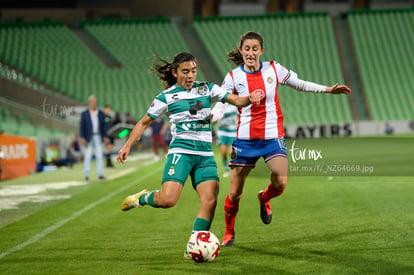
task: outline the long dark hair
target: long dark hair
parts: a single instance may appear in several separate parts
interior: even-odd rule
[[[242,48],[244,41],[248,39],[255,39],[259,41],[262,48],[264,48],[264,40],[261,34],[256,32],[250,31],[241,35],[239,41],[239,46],[232,50],[227,53],[228,58],[227,60],[231,63],[232,63],[236,66],[243,64],[244,64],[243,58],[241,52],[240,54],[239,48]]]
[[[197,62],[195,58],[191,53],[182,52],[175,55],[173,61],[169,62],[164,59],[160,58],[158,54],[154,53],[157,58],[162,64],[158,64],[158,61],[153,61],[152,67],[150,71],[156,73],[161,82],[163,82],[166,89],[174,85],[177,81],[176,77],[174,77],[173,72],[174,71],[176,72],[179,65],[184,62],[193,61]]]

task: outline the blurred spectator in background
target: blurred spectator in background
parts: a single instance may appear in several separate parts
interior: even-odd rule
[[[238,110],[236,106],[225,103],[224,114],[222,118],[217,122],[218,126],[217,130],[218,142],[222,159],[223,168],[224,170],[223,177],[228,177],[230,174],[230,169],[228,165],[228,156],[230,156],[232,151],[232,146],[233,142],[236,138],[237,133],[238,115]],[[224,104],[219,102],[216,104]]]
[[[155,156],[154,157],[157,162],[160,159],[158,151],[158,147],[160,144],[163,149],[164,155],[167,156],[168,152],[168,147],[164,139],[164,134],[168,127],[168,124],[164,122],[164,120],[160,117],[158,117],[158,118],[154,120],[150,126],[151,128],[152,133],[151,133],[153,145],[154,152]]]
[[[115,138],[112,136],[108,136],[108,141],[106,144],[106,166],[107,168],[111,168],[114,167],[114,166],[111,159],[111,154],[113,147]],[[112,118],[111,113],[111,108],[109,104],[106,104],[104,107],[103,111],[105,116],[105,122],[107,131],[108,130],[113,126],[115,125],[114,122],[114,118]]]
[[[70,164],[72,165],[75,163],[82,161],[83,157],[82,151],[81,148],[81,144],[78,133],[77,135],[76,133],[75,138],[71,143],[68,152],[68,156]]]
[[[131,124],[135,125],[136,124],[135,120],[133,116],[130,112],[128,112],[125,114],[126,118],[126,122],[127,124]]]
[[[107,131],[105,121],[105,116],[103,112],[97,108],[97,98],[93,95],[88,98],[88,104],[89,108],[81,113],[80,128],[80,133],[82,145],[85,146],[84,165],[84,176],[86,181],[89,180],[90,166],[91,161],[92,157],[92,150],[94,150],[96,161],[97,168],[98,178],[102,180],[106,179],[103,173],[103,161],[102,142],[108,143],[107,135]]]
[[[115,125],[119,123],[122,123],[122,119],[119,111],[115,111],[115,113],[113,121],[113,125]]]
[[[392,135],[394,132],[394,127],[388,122],[386,122],[385,127],[385,131],[384,129],[385,134],[390,135]]]

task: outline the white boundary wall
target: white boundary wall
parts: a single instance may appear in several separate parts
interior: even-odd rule
[[[384,135],[388,124],[393,130],[393,134],[414,134],[414,121],[404,120],[406,121],[363,121],[347,123],[330,124],[312,125],[301,126],[293,125],[285,125],[286,136],[292,138],[313,138],[326,137],[349,136],[361,136]]]

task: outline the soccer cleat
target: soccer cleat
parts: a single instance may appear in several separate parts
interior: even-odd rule
[[[264,224],[270,224],[270,223],[272,220],[272,208],[269,202],[270,201],[268,201],[264,203],[263,204],[261,199],[264,191],[260,191],[258,194],[258,197],[260,205],[260,216]]]
[[[230,247],[234,246],[235,238],[235,236],[233,235],[224,235],[223,240],[221,246],[224,247]]]
[[[121,210],[126,211],[131,209],[134,208],[142,207],[143,206],[139,204],[139,200],[141,196],[146,194],[150,193],[150,191],[145,189],[141,191],[140,192],[133,195],[131,195],[125,198],[123,202],[121,204]]]

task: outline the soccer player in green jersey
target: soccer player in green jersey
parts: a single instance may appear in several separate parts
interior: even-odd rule
[[[209,231],[215,211],[217,199],[219,178],[217,172],[217,167],[214,157],[212,147],[211,112],[211,105],[215,102],[229,103],[236,106],[241,107],[260,102],[260,94],[254,93],[242,97],[226,92],[217,85],[205,82],[195,81],[197,74],[197,65],[195,57],[189,53],[178,53],[171,63],[158,57],[162,64],[155,63],[152,69],[165,84],[166,89],[156,96],[148,110],[147,114],[136,124],[127,141],[118,153],[117,161],[123,163],[126,159],[134,142],[140,139],[144,132],[156,118],[164,114],[168,115],[171,126],[172,139],[167,157],[162,179],[162,185],[160,190],[143,190],[134,195],[128,196],[122,203],[120,208],[124,211],[148,205],[155,208],[171,208],[177,203],[187,178],[190,174],[193,187],[198,194],[200,201],[200,208],[193,225],[192,231]]]

